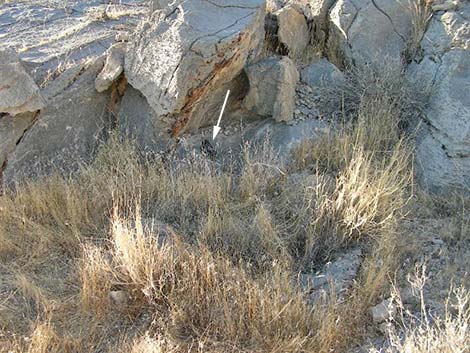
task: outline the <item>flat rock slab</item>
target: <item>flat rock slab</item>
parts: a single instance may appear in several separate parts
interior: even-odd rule
[[[377,64],[392,63],[401,64],[403,52],[406,48],[407,42],[410,38],[412,29],[412,22],[407,2],[384,0],[338,0],[330,11],[329,20],[328,57],[336,64],[341,66],[345,64],[365,64],[372,63]]]
[[[31,125],[33,122],[35,117],[35,113],[23,113],[25,114],[20,114],[14,117],[10,115],[7,115],[0,117],[0,170],[3,166],[7,159],[8,154],[13,151],[25,132]]]
[[[245,65],[258,56],[264,36],[265,0],[192,0],[190,1],[175,1],[175,5],[153,13],[152,17],[141,25],[130,42],[125,60],[125,72],[130,84],[144,95],[158,116],[171,124],[173,137],[184,132],[194,130],[201,126],[212,124],[217,118],[217,113],[230,82],[239,75]]]
[[[284,7],[275,13],[279,27],[278,30],[278,41],[286,47],[291,57],[297,57],[302,54],[309,42],[309,31],[306,19],[303,13],[294,6],[289,4],[288,6]]]

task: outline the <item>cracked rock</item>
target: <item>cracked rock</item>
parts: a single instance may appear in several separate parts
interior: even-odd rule
[[[33,112],[43,108],[45,104],[44,100],[41,95],[38,87],[30,75],[26,71],[18,56],[11,50],[0,50],[0,113],[6,113],[14,115],[26,112]]]
[[[327,54],[331,61],[339,66],[353,63],[357,65],[369,63],[380,64],[386,63],[400,65],[403,52],[411,35],[412,27],[410,12],[405,2],[382,0],[339,0],[330,11],[329,26],[329,34]]]
[[[271,116],[277,121],[288,121],[292,119],[295,105],[295,88],[299,79],[299,75],[293,61],[287,57],[283,57],[282,59],[274,58],[267,59],[247,67],[246,71],[250,84],[250,89],[242,104],[249,110],[261,116]]]
[[[391,302],[391,298],[383,301],[375,306],[371,308],[371,312],[374,324],[380,324],[384,322],[395,315],[397,310],[396,306]]]
[[[336,66],[331,63],[326,59],[322,58],[319,62],[312,64],[305,68],[301,72],[301,81],[309,86],[313,88],[317,88],[326,85],[332,85],[340,83],[344,81],[344,75]]]
[[[0,169],[7,160],[9,154],[15,149],[16,145],[23,135],[24,133],[33,122],[35,117],[35,113],[25,113],[14,116],[7,115],[0,118]]]
[[[142,23],[129,44],[125,62],[125,70],[129,83],[143,94],[159,118],[170,122],[172,126],[172,135],[176,136],[186,131],[192,131],[202,126],[213,125],[224,96],[231,83],[242,71],[245,65],[250,63],[259,55],[264,37],[265,0],[234,0],[222,1],[193,0],[178,2],[179,6],[154,12],[150,20]]]
[[[468,191],[470,183],[470,102],[468,98],[468,93],[470,89],[470,28],[468,24],[468,18],[470,14],[470,3],[465,2],[460,5],[459,11],[449,11],[439,15],[434,15],[422,40],[423,59],[409,66],[407,73],[411,79],[426,83],[429,87],[430,97],[424,113],[425,121],[417,138],[417,170],[418,178],[422,186],[434,192],[444,192],[450,188],[455,188]]]

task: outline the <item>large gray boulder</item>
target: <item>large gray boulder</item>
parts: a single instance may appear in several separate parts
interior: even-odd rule
[[[244,107],[256,114],[263,116],[271,116],[277,121],[290,121],[293,117],[295,102],[295,89],[299,79],[299,74],[292,60],[287,57],[280,58],[282,59],[274,58],[266,59],[247,67],[246,71],[250,84],[250,88],[248,93],[243,102]]]
[[[330,11],[329,18],[329,36],[327,46],[327,53],[330,60],[337,65],[375,63],[382,64],[383,62],[401,64],[402,54],[405,50],[412,31],[412,23],[407,1],[373,0],[338,0]]]
[[[170,121],[172,125],[172,135],[176,136],[186,131],[193,131],[201,126],[213,124],[217,118],[217,114],[226,91],[232,80],[240,74],[244,66],[256,58],[261,48],[264,36],[265,0],[218,0],[212,1],[200,0],[182,1],[154,13],[149,20],[141,24],[129,45],[125,61],[125,70],[129,83],[143,94],[159,118]]]
[[[0,113],[6,113],[14,115],[26,112],[34,112],[44,107],[45,103],[39,91],[38,87],[30,75],[26,71],[15,52],[11,50],[4,50],[0,49]]]
[[[66,2],[55,0],[32,0],[25,2],[9,2],[0,6],[0,38],[0,47],[14,50],[31,73],[32,77],[40,88],[44,88],[68,68],[81,62],[102,56],[115,42],[118,34],[132,32],[143,16],[148,15],[148,5],[146,0],[125,0],[108,4],[100,0],[70,0]]]
[[[429,85],[430,99],[429,104],[424,113],[424,123],[417,140],[417,170],[421,184],[433,191],[447,191],[450,187],[470,191],[470,101],[468,92],[470,92],[470,28],[468,24],[468,19],[470,15],[470,3],[462,2],[459,10],[435,14],[421,43],[424,54],[422,61],[411,64],[408,69],[408,73],[411,77]]]
[[[117,43],[111,47],[108,51],[105,63],[103,68],[96,78],[95,81],[95,87],[98,92],[103,92],[110,88],[122,73],[124,69],[124,61],[125,51],[126,47],[124,43]]]

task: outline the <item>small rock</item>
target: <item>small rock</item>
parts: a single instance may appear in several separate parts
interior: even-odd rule
[[[320,87],[323,85],[329,85],[336,84],[340,83],[344,81],[344,75],[336,66],[331,63],[326,59],[321,59],[319,62],[312,64],[305,68],[301,72],[301,81],[306,84],[311,94],[313,92],[312,87]]]
[[[102,92],[106,91],[119,76],[123,71],[124,65],[125,47],[125,43],[118,43],[109,49],[107,56],[106,61],[102,70],[96,78],[95,83],[95,87],[98,92]]]
[[[440,4],[436,4],[432,6],[432,10],[435,12],[440,11],[447,11],[454,10],[458,8],[458,2],[456,1],[450,1],[450,0]]]
[[[112,291],[109,293],[109,297],[112,303],[116,306],[121,308],[127,305],[129,300],[129,297],[127,292],[123,290],[115,290],[117,291]]]
[[[391,299],[388,299],[383,301],[375,306],[371,308],[371,312],[374,324],[378,324],[382,323],[385,321],[396,314],[396,310],[395,304],[391,303]]]

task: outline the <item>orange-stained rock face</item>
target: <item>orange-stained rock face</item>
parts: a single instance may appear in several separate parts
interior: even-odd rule
[[[191,131],[214,122],[225,92],[247,64],[258,56],[264,37],[265,0],[252,1],[242,0],[218,1],[193,0],[180,2],[178,6],[155,12],[149,21],[142,24],[135,37],[130,43],[126,58],[125,72],[130,84],[143,93],[150,105],[155,111],[158,118],[170,121],[172,134],[176,136],[186,131]]]

